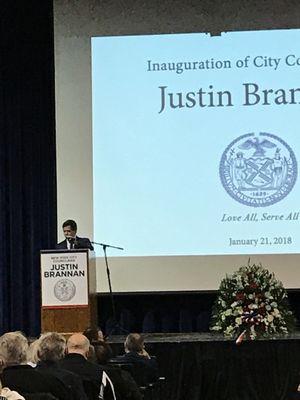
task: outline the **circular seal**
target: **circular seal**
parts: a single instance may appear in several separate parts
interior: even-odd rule
[[[229,195],[237,201],[245,205],[255,207],[265,207],[277,203],[287,196],[292,189],[297,179],[297,161],[293,151],[288,144],[278,137],[270,133],[260,132],[258,135],[251,133],[243,135],[237,138],[230,143],[225,150],[221,158],[219,169],[220,178],[223,186]]]
[[[57,299],[63,302],[71,300],[75,295],[76,291],[76,287],[72,281],[67,279],[62,279],[64,280],[60,280],[55,284],[54,289],[54,294]]]

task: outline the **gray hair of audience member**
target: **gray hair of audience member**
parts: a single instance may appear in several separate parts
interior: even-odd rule
[[[63,335],[55,332],[47,332],[49,333],[42,334],[38,340],[37,354],[39,361],[58,361],[64,357],[66,348],[66,340]]]
[[[144,347],[144,339],[141,334],[136,333],[132,333],[127,336],[125,341],[124,346],[126,352],[135,352],[139,353],[143,351]]]
[[[67,342],[67,347],[68,353],[75,353],[83,355],[86,359],[88,356],[90,346],[90,342],[88,338],[82,334],[80,333],[76,333],[69,337],[69,338]]]
[[[0,355],[0,374],[2,373],[4,368],[5,368],[5,359],[3,355],[1,353]],[[0,381],[0,386],[1,384],[1,379]]]
[[[28,343],[27,338],[20,332],[8,332],[0,337],[0,352],[4,360],[5,366],[15,365],[26,364],[27,359]]]
[[[36,339],[30,343],[27,352],[27,363],[32,366],[35,366],[39,360],[38,353],[38,349],[39,341],[40,340]]]

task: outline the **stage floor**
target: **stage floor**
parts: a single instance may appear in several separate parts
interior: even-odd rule
[[[207,332],[203,333],[144,333],[143,335],[146,343],[162,343],[166,342],[171,343],[194,342],[232,342],[236,341],[234,339],[225,337],[223,335],[212,333]],[[264,339],[260,339],[257,341],[284,340],[300,340],[300,331],[297,331],[291,334],[282,336],[275,336],[272,338]],[[108,338],[108,343],[124,343],[126,335],[113,335]]]

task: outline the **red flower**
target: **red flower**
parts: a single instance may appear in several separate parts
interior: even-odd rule
[[[260,313],[258,314],[265,315],[265,310],[266,312],[265,306],[261,306],[263,307],[259,307],[258,311]]]
[[[258,286],[255,282],[251,282],[249,285],[250,288],[253,289],[257,289],[258,287]]]
[[[237,293],[236,296],[236,300],[242,300],[243,301],[245,297],[245,294],[241,292],[239,293]]]

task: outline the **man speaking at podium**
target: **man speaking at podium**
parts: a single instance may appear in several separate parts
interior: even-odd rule
[[[64,235],[65,236],[65,240],[57,244],[56,247],[58,249],[88,249],[93,250],[93,246],[88,238],[81,238],[77,236],[77,225],[75,221],[73,220],[68,220],[64,222],[62,226]]]

